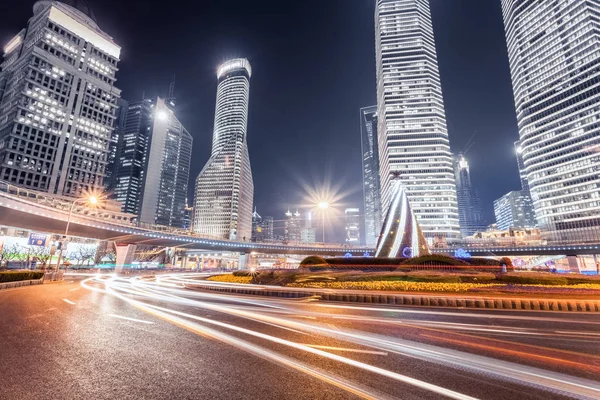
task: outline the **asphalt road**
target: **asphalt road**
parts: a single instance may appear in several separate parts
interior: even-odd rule
[[[454,399],[525,399],[600,398],[600,314],[483,311],[330,303],[320,301],[238,296],[185,289],[190,277],[178,276],[149,279],[119,279],[109,276],[84,279],[80,277],[57,283],[0,291],[0,399],[344,399],[349,398]]]

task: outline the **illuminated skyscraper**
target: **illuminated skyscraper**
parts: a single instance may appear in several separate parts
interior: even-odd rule
[[[122,204],[122,211],[138,215],[139,221],[143,223],[181,227],[185,227],[186,200],[191,160],[192,137],[175,116],[174,103],[170,100],[166,101],[160,98],[142,100],[129,103],[120,131],[112,177],[113,184],[112,196]]]
[[[81,1],[73,2],[73,7],[59,1],[36,1],[33,7],[34,14],[25,28],[6,44],[0,75],[0,179],[22,186],[58,195],[77,196],[87,190],[104,188],[104,179],[120,90],[115,87],[115,78],[121,50],[111,37],[101,30],[89,8]]]
[[[247,127],[251,70],[250,63],[245,59],[235,59],[223,63],[218,69],[217,75],[218,81],[214,128],[212,149],[210,158],[196,179],[193,228],[194,232],[226,239],[250,240],[252,232],[252,209],[254,188],[247,143]]]
[[[485,230],[485,225],[483,222],[481,204],[477,190],[472,187],[469,165],[463,154],[459,154],[455,161],[454,167],[456,178],[457,195],[461,235],[464,237],[472,235],[477,232]]]
[[[294,214],[289,210],[285,214],[286,218],[285,223],[284,240],[291,242],[297,243],[301,241],[301,236],[302,224],[301,215],[297,210]]]
[[[379,167],[379,157],[377,127],[377,106],[361,108],[360,112],[362,155],[363,177],[364,212],[365,242],[367,246],[376,246],[381,228],[381,222],[382,218],[381,209],[380,190]]]
[[[600,67],[598,23],[600,12],[600,0],[543,1],[535,0],[502,0],[502,7],[520,138],[518,146],[522,159],[521,174],[528,185],[539,226],[558,240],[597,240],[600,223],[600,81],[597,74]]]
[[[511,228],[531,228],[536,227],[536,220],[531,200],[524,191],[512,191],[494,201],[494,209],[496,220],[496,225],[499,230],[507,230]]]
[[[425,236],[429,238],[441,237],[451,241],[460,238],[458,211],[453,163],[448,135],[431,18],[428,0],[377,0],[375,21],[376,25],[376,53],[377,73],[379,165],[381,184],[381,203],[384,214],[389,209],[392,193],[391,172],[398,172],[414,213]]]
[[[357,245],[360,243],[360,210],[357,208],[346,208],[345,211],[345,239],[346,243]]]

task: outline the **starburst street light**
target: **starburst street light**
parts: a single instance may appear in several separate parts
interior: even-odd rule
[[[321,201],[317,204],[318,210],[319,208],[322,212],[322,240],[324,244],[325,242],[325,221],[326,213],[329,208],[329,202],[325,201]]]
[[[65,230],[64,238],[66,241],[68,234],[69,228],[73,210],[77,203],[81,203],[85,205],[89,208],[95,208],[99,206],[101,201],[104,197],[103,197],[102,193],[93,191],[85,193],[83,197],[78,198],[71,202]],[[57,273],[60,269],[60,263],[62,256],[63,249],[61,248],[64,246],[61,246],[58,257],[57,262],[56,269]]]

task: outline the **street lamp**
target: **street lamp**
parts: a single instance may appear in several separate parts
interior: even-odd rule
[[[64,237],[65,241],[67,239],[70,222],[72,214],[74,207],[77,203],[88,203],[91,207],[96,206],[99,202],[98,196],[94,195],[90,195],[89,197],[85,197],[76,199],[72,202],[70,206],[69,211]],[[60,269],[60,264],[63,250],[61,245],[58,257],[56,268],[56,272],[58,273]]]
[[[326,211],[329,207],[329,203],[323,201],[318,203],[318,207],[321,211],[322,209],[322,238],[324,244],[325,242],[325,215]]]

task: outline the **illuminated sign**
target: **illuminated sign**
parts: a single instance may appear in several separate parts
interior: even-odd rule
[[[28,241],[28,245],[32,246],[36,246],[45,247],[46,243],[47,235],[43,234],[34,233],[30,233],[29,239]]]
[[[352,254],[350,253],[346,253],[344,256],[344,258],[352,258]]]
[[[455,250],[454,255],[455,258],[470,259],[471,257],[471,253],[470,253],[465,250],[461,248]]]

